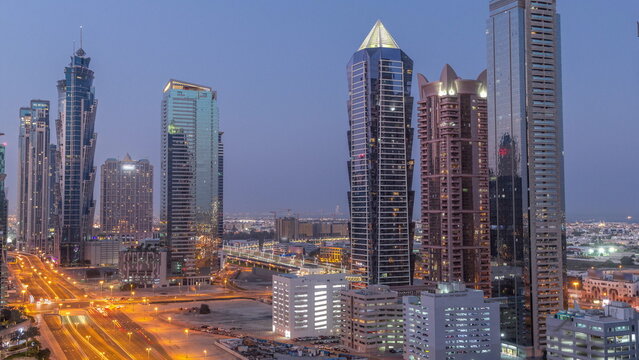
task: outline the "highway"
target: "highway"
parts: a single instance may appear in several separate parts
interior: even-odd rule
[[[42,313],[45,321],[68,360],[83,359],[108,360],[164,359],[170,360],[171,358],[155,337],[115,307],[107,308],[108,302],[104,300],[92,299],[74,284],[70,277],[67,277],[52,264],[43,263],[36,255],[14,253],[17,262],[9,267],[22,285],[23,302],[28,302],[28,295],[33,295],[35,302],[46,298],[53,303],[28,304],[28,310],[33,313]]]

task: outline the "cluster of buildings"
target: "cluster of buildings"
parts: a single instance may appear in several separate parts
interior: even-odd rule
[[[350,290],[343,291],[339,303],[339,337],[348,348],[364,352],[404,349],[406,359],[495,359],[500,355],[538,360],[545,356],[549,329],[547,320],[567,307],[566,275],[560,36],[559,19],[555,0],[494,0],[489,3],[490,16],[487,24],[488,68],[475,79],[463,79],[447,64],[436,82],[417,74],[417,138],[419,142],[421,200],[419,204],[422,228],[421,250],[415,255],[413,212],[414,197],[412,144],[415,131],[411,125],[413,105],[413,62],[378,20],[347,65],[348,89],[349,202],[350,210]],[[318,298],[324,302],[324,293],[315,294],[316,285],[289,290],[276,275],[274,289],[274,313],[277,301]],[[302,316],[289,321],[290,331],[313,322]],[[275,331],[285,325],[274,316]],[[416,273],[416,256],[423,263]],[[290,297],[276,297],[281,290]],[[314,288],[303,294],[293,292]]]
[[[276,218],[275,223],[275,241],[285,242],[302,239],[337,238],[348,236],[348,223],[344,221],[301,220],[296,217],[289,216],[285,217]]]
[[[147,159],[135,160],[128,154],[121,160],[110,158],[101,166],[100,201],[100,229],[94,229],[96,167],[93,162],[98,138],[94,130],[98,103],[93,85],[94,73],[89,67],[90,59],[81,47],[72,55],[70,64],[65,68],[65,78],[57,83],[59,97],[55,125],[57,144],[51,143],[50,104],[49,100],[32,100],[28,106],[20,109],[17,226],[16,249],[50,257],[64,265],[103,264],[118,264],[125,266],[127,271],[162,258],[166,269],[156,270],[166,274],[170,283],[199,281],[209,278],[217,263],[216,258],[223,231],[223,146],[218,114],[217,93],[209,87],[170,79],[163,90],[162,113],[161,215],[159,233],[153,227],[153,167]],[[3,220],[0,234],[6,238],[6,203],[4,189],[0,187],[0,215]],[[152,248],[139,245],[142,240],[157,237],[160,242]],[[141,257],[131,256],[142,251],[147,252]],[[134,258],[141,259],[135,264],[127,264]],[[4,168],[4,146],[2,146],[2,162]]]
[[[371,285],[365,288],[352,288],[347,276],[343,274],[309,274],[305,275],[286,274],[273,276],[273,332],[287,338],[331,336],[339,337],[341,345],[354,352],[365,354],[373,354],[386,351],[397,352],[403,351],[407,359],[494,359],[499,357],[501,347],[499,302],[485,300],[483,291],[467,288],[462,282],[444,283],[420,291],[421,287],[394,289],[386,285]]]

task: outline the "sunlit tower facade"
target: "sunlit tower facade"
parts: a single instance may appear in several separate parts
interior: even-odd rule
[[[97,107],[97,102],[93,85],[94,73],[89,67],[91,58],[87,57],[85,52],[81,47],[71,57],[71,63],[65,69],[65,78],[58,81],[57,87],[59,98],[59,103],[58,107],[59,115],[56,126],[60,155],[59,172],[61,205],[60,230],[60,261],[64,264],[77,264],[83,260],[83,243],[91,233],[93,225],[95,203],[93,195],[96,172],[94,165],[94,158],[97,135],[94,130]]]
[[[411,157],[413,132],[411,125],[413,99],[410,95],[413,66],[413,62],[401,49],[381,22],[377,22],[347,65],[349,97],[348,102],[349,128],[348,134],[349,154],[348,164],[350,189],[348,194],[350,210],[351,270],[362,277],[361,286],[370,284],[401,285],[411,284],[412,276],[411,254],[413,193],[412,188],[412,178],[414,162]]]
[[[101,190],[100,231],[107,234],[118,234],[137,241],[152,237],[153,213],[153,167],[147,159],[133,160],[128,153],[123,160],[107,159],[101,167]]]
[[[417,74],[420,97],[418,109],[418,135],[420,143],[421,185],[421,218],[423,226],[422,255],[424,266],[423,278],[427,284],[434,286],[443,282],[463,282],[468,287],[484,291],[485,296],[490,296],[489,194],[487,152],[487,104],[486,71],[482,72],[476,80],[460,79],[451,66],[446,65],[442,71],[439,81],[429,82],[422,74]]]
[[[546,316],[556,313],[565,306],[564,290],[566,274],[562,99],[561,86],[560,19],[556,12],[556,0],[494,0],[490,2],[490,15],[487,28],[488,52],[488,105],[491,247],[493,267],[492,295],[501,301],[502,341],[511,347],[503,347],[513,355],[529,358],[542,358],[546,342]]]
[[[53,240],[50,230],[50,218],[52,195],[51,173],[55,162],[51,160],[51,153],[49,117],[50,103],[44,100],[32,100],[29,107],[20,108],[18,179],[18,199],[17,208],[18,222],[17,243],[22,250],[36,254],[39,251],[53,255]]]
[[[202,271],[211,267],[221,241],[219,234],[222,209],[221,182],[223,175],[221,164],[222,157],[219,127],[219,118],[217,100],[217,92],[208,87],[176,80],[170,80],[165,87],[162,104],[162,170],[161,221],[165,227],[164,236],[170,251],[170,274],[176,278],[185,279],[208,275]]]

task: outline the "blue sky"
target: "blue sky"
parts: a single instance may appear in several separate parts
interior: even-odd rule
[[[337,205],[346,213],[347,167],[346,63],[377,19],[381,19],[405,52],[415,61],[415,71],[436,79],[443,65],[449,62],[461,77],[475,78],[486,66],[485,26],[488,0],[412,1],[340,0],[222,1],[24,1],[4,0],[0,5],[0,78],[4,81],[0,98],[0,132],[8,133],[1,141],[8,143],[8,188],[11,210],[15,210],[18,110],[33,98],[51,99],[54,118],[57,110],[56,80],[61,80],[75,41],[79,40],[79,26],[84,25],[84,48],[92,58],[98,102],[96,167],[110,157],[122,158],[128,151],[134,158],[148,158],[155,167],[156,210],[159,206],[160,106],[162,87],[170,77],[212,86],[217,90],[226,149],[225,210],[230,213],[258,213],[287,208],[303,214],[332,213]],[[562,16],[564,119],[567,211],[568,219],[619,219],[631,215],[639,219],[639,169],[637,137],[639,130],[639,39],[636,34],[639,4],[636,0],[616,0],[612,3],[592,0],[559,0],[559,10]],[[96,183],[96,200],[100,191]]]

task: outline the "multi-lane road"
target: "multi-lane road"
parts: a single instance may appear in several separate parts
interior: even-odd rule
[[[52,264],[44,263],[35,255],[15,253],[16,263],[10,265],[10,269],[22,285],[21,294],[23,302],[27,302],[30,294],[37,303],[28,305],[29,312],[41,314],[48,327],[68,360],[83,359],[110,360],[164,359],[171,360],[170,356],[160,344],[157,338],[144,329],[115,307],[111,306],[104,300],[89,301],[90,297]]]

